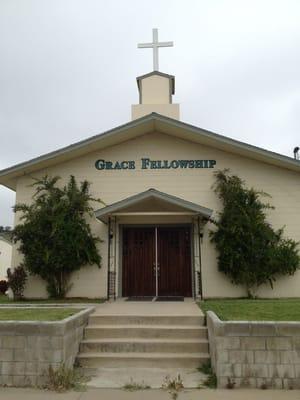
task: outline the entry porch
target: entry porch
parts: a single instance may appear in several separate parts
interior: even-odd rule
[[[152,300],[164,297],[168,299],[184,297],[202,297],[201,240],[204,226],[212,214],[212,210],[180,198],[152,189],[143,192],[97,210],[95,214],[98,219],[107,225],[107,299],[113,299],[127,297],[135,299]]]

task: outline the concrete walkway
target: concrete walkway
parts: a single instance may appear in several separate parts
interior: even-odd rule
[[[160,390],[152,390],[129,392],[122,390],[96,389],[89,389],[84,392],[76,392],[58,393],[32,389],[0,388],[0,399],[3,400],[88,400],[141,400],[170,400],[171,396],[167,392]],[[184,390],[178,395],[178,400],[266,400],[300,400],[300,391],[296,390],[287,391],[283,390],[268,390],[250,389],[220,390],[203,389],[199,390]]]
[[[146,386],[150,386],[152,390],[161,388],[162,383],[165,377],[168,376],[172,379],[180,375],[185,387],[188,388],[197,388],[207,379],[207,375],[203,374],[195,369],[179,368],[175,369],[171,368],[127,368],[99,368],[97,371],[97,376],[91,377],[90,381],[86,383],[89,388],[102,388],[119,389],[132,382]]]
[[[183,315],[190,316],[203,316],[202,312],[193,299],[186,299],[182,302],[158,302],[136,301],[126,301],[123,299],[117,299],[116,301],[107,303],[103,303],[96,306],[94,315],[114,315],[118,316],[131,315],[154,316],[179,316]]]

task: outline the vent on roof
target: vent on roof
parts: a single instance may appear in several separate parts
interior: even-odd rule
[[[299,152],[300,148],[298,146],[294,148],[293,153],[294,151],[294,156],[295,160],[300,160],[300,156]]]

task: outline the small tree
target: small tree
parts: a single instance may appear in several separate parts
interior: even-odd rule
[[[90,227],[85,217],[93,215],[93,210],[90,204],[91,201],[101,201],[91,197],[89,193],[89,184],[86,180],[78,186],[74,177],[70,177],[68,184],[61,188],[55,186],[60,177],[51,178],[45,175],[40,181],[36,179],[32,186],[36,189],[33,197],[34,201],[31,205],[21,204],[15,204],[14,212],[22,212],[21,217],[22,223],[16,226],[13,233],[14,242],[20,241],[20,250],[24,256],[24,265],[31,274],[38,275],[47,282],[47,290],[50,296],[61,298],[65,296],[70,287],[69,279],[72,272],[79,269],[83,266],[90,264],[101,265],[101,258],[96,246],[100,239],[92,235]]]
[[[228,276],[234,284],[240,284],[245,286],[249,297],[253,297],[256,289],[262,284],[269,283],[272,287],[277,277],[284,275],[293,275],[300,266],[300,258],[297,244],[294,240],[283,237],[283,228],[276,231],[267,220],[266,211],[275,208],[262,201],[260,197],[269,196],[265,193],[246,188],[244,183],[238,176],[230,175],[228,170],[215,172],[216,182],[214,188],[223,205],[223,210],[219,215],[219,219],[213,222],[217,229],[211,232],[211,239],[218,251],[218,268]]]

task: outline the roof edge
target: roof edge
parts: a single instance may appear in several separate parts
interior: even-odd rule
[[[222,135],[206,129],[197,127],[188,123],[184,122],[153,112],[152,114],[158,118],[155,119],[163,122],[167,122],[177,127],[182,126],[194,133],[199,133],[199,131],[207,137],[213,138],[218,140],[229,145],[250,151],[259,154],[263,155],[270,158],[285,162],[296,167],[300,169],[300,160],[295,160],[294,158],[253,145]]]
[[[4,243],[5,242],[10,245],[14,245],[13,244],[12,240],[11,240],[4,236],[0,234],[0,241],[1,239]]]
[[[150,122],[164,122],[177,127],[189,130],[191,132],[201,134],[211,139],[216,140],[224,144],[253,153],[259,154],[266,159],[275,160],[282,162],[286,168],[293,167],[300,172],[300,161],[296,160],[293,158],[252,145],[212,132],[202,128],[197,127],[187,123],[170,118],[154,112],[152,113],[102,133],[94,135],[88,138],[45,154],[20,163],[4,169],[0,171],[0,181],[3,177],[1,184],[11,189],[9,182],[17,177],[7,177],[7,175],[17,172],[22,169],[54,158],[64,153],[68,153],[93,143],[100,139],[115,135],[126,129],[135,127],[143,123]]]
[[[153,188],[147,190],[134,195],[99,209],[94,212],[96,218],[102,221],[102,222],[106,222],[106,217],[123,208],[137,204],[142,201],[148,199],[152,197],[168,202],[173,205],[177,205],[193,212],[196,214],[200,215],[204,218],[209,219],[213,212],[214,211],[210,209],[184,199],[157,190]]]
[[[67,146],[62,147],[56,150],[46,153],[42,154],[42,155],[14,165],[10,167],[0,170],[0,178],[3,176],[27,166],[56,157],[62,153],[71,151],[78,148],[83,147],[88,144],[92,143],[97,140],[101,137],[105,137],[110,135],[115,134],[127,128],[131,128],[137,126],[142,123],[152,121],[154,120],[152,113],[135,120],[126,123],[99,134],[97,134]]]

